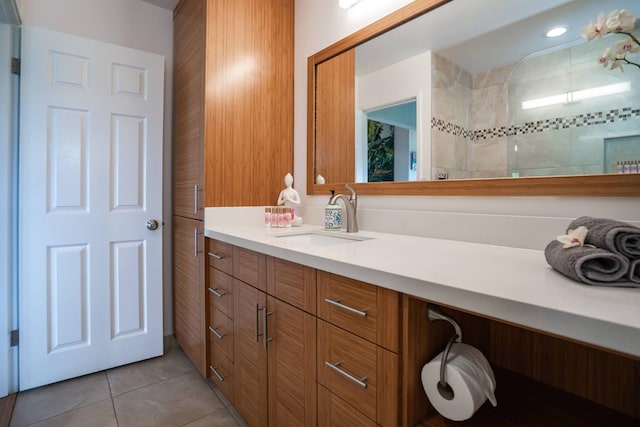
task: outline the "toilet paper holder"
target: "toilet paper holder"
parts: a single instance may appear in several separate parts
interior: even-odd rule
[[[462,342],[462,332],[460,327],[454,319],[444,313],[438,305],[429,304],[427,308],[427,317],[429,321],[443,320],[452,325],[455,331],[454,335],[450,338],[443,352],[442,359],[440,366],[440,378],[437,387],[438,391],[443,398],[447,400],[451,400],[454,398],[454,394],[453,390],[445,380],[446,364],[449,352],[454,342]]]

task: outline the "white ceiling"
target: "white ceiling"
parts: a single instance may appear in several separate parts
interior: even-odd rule
[[[142,1],[164,8],[173,11],[179,0],[142,0]]]

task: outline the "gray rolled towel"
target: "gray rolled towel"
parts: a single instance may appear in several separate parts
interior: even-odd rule
[[[580,246],[565,249],[560,241],[554,240],[549,243],[545,249],[545,257],[549,265],[562,274],[574,280],[591,285],[601,286],[640,287],[640,283],[633,283],[628,281],[628,275],[630,263],[628,259],[605,249]]]
[[[584,216],[574,220],[568,227],[567,231],[573,229],[584,226],[589,230],[584,243],[590,244],[600,248],[605,248],[615,253],[620,254],[630,259],[640,259],[640,228],[631,225],[623,222],[611,219],[588,217],[590,216]]]
[[[636,286],[640,287],[640,260],[633,260],[635,261],[631,261],[630,265],[629,276],[629,280],[637,284]]]

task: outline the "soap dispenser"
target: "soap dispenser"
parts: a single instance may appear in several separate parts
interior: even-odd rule
[[[342,216],[341,211],[341,206],[337,203],[331,203],[331,199],[332,200],[336,190],[331,190],[331,196],[329,201],[325,207],[325,230],[339,230],[341,227],[341,218]]]

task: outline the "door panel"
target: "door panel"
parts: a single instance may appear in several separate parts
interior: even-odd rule
[[[162,224],[162,147],[164,58],[157,55],[32,27],[24,27],[22,53],[19,189],[20,213],[19,217],[20,357],[20,386],[22,390],[155,356],[162,354],[162,232],[147,230],[146,220],[155,219]]]
[[[240,414],[250,426],[258,427],[267,425],[267,351],[264,345],[264,310],[266,310],[266,294],[259,290],[239,280],[234,279],[235,299],[234,324],[235,388],[234,405]]]

